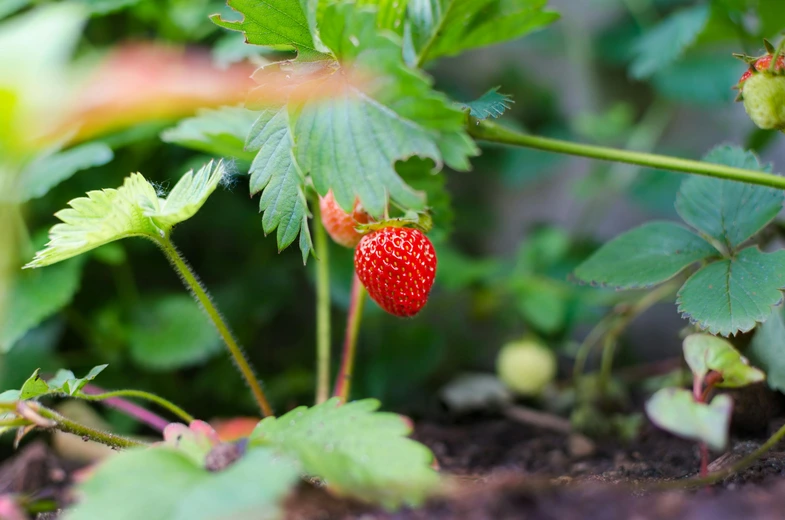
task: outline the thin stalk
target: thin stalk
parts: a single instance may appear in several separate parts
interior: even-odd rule
[[[64,432],[73,434],[83,438],[104,444],[117,449],[121,449],[147,446],[147,444],[142,442],[84,426],[52,410],[34,403],[28,403],[28,406],[34,410],[37,414],[56,423],[55,428]]]
[[[123,405],[117,406],[120,402],[119,398],[135,398],[145,400],[156,404],[170,412],[187,423],[194,421],[194,417],[175,404],[155,394],[138,390],[128,389],[109,391],[105,392],[98,388],[91,385],[87,385],[79,397],[89,401],[113,401],[106,403],[122,410]],[[132,405],[125,400],[121,401]]]
[[[638,152],[578,143],[530,135],[506,128],[489,121],[478,121],[473,119],[467,129],[472,136],[479,140],[529,148],[595,159],[632,164],[653,168],[712,177],[765,186],[781,189],[785,189],[785,177],[758,171],[732,167],[728,166],[649,153]]]
[[[263,416],[271,416],[273,413],[268,401],[250,365],[237,342],[232,335],[229,328],[213,303],[211,298],[190,267],[171,241],[168,236],[154,239],[182,279],[184,283],[209,317],[228,349],[242,375],[251,390]]]
[[[785,36],[780,41],[777,47],[769,65],[768,70],[770,72],[775,72],[777,64],[778,57],[782,54],[785,49]]]
[[[315,203],[314,229],[316,252],[318,259],[316,268],[317,284],[317,340],[316,345],[317,377],[316,394],[315,398],[316,404],[322,403],[328,399],[330,390],[330,359],[331,355],[330,308],[329,252],[329,245],[324,227],[319,214],[319,205]]]
[[[346,331],[341,364],[334,391],[334,396],[340,397],[343,402],[347,401],[350,395],[351,381],[353,374],[356,351],[357,338],[362,316],[363,309],[366,292],[364,287],[355,272],[353,279],[350,304],[348,314]]]

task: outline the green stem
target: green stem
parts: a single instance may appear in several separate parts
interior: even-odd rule
[[[147,444],[110,433],[97,430],[87,427],[69,419],[52,410],[34,403],[28,402],[27,405],[31,408],[39,415],[56,423],[55,428],[64,432],[73,434],[114,448],[121,449],[147,446]]]
[[[153,238],[165,255],[210,319],[223,340],[241,373],[251,390],[263,416],[271,416],[273,413],[268,401],[250,365],[219,312],[205,289],[167,235],[167,236]]]
[[[479,121],[472,119],[468,127],[469,133],[478,140],[525,147],[547,151],[590,158],[638,165],[653,168],[700,175],[771,187],[785,190],[785,178],[772,174],[717,164],[666,156],[577,143],[530,135],[508,129],[489,121]]]
[[[79,398],[89,401],[102,401],[108,399],[120,397],[142,399],[156,404],[169,411],[184,421],[188,424],[196,419],[194,417],[175,404],[157,395],[144,391],[129,389],[125,389],[93,394],[88,394],[83,392],[78,395]]]
[[[785,36],[780,41],[773,55],[767,71],[772,72],[772,73],[776,71],[777,61],[778,57],[782,54],[785,49]]]
[[[318,202],[314,207],[314,227],[316,254],[318,261],[316,268],[317,284],[317,333],[316,354],[317,366],[316,405],[329,399],[330,385],[330,357],[331,353],[330,330],[330,290],[329,267],[329,245],[324,227],[321,223]]]
[[[18,242],[20,246],[22,258],[27,259],[31,258],[35,255],[36,249],[31,238],[27,224],[19,206],[13,206],[11,211],[17,228]]]
[[[355,273],[353,278],[350,305],[348,313],[346,332],[342,355],[342,360],[334,392],[334,396],[340,397],[343,402],[348,402],[356,355],[357,338],[361,320],[366,292],[364,287]]]

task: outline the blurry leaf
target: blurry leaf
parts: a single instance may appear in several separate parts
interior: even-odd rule
[[[758,0],[757,3],[758,18],[761,25],[760,32],[763,37],[770,38],[782,37],[782,32],[785,28],[785,4],[779,0]]]
[[[705,334],[693,334],[685,338],[683,346],[685,360],[696,377],[702,382],[709,371],[718,372],[724,380],[715,386],[726,388],[740,387],[765,380],[766,375],[758,369],[750,366],[748,362],[728,341],[721,338]]]
[[[744,69],[744,65],[740,61],[728,59],[728,55],[724,54],[710,54],[690,55],[656,72],[652,78],[652,83],[654,87],[663,97],[673,101],[692,105],[713,106],[725,106],[735,99],[736,93],[731,87],[735,85]]]
[[[518,38],[549,25],[559,18],[558,13],[544,10],[547,0],[409,0],[409,19],[411,23],[415,47],[420,55],[420,64],[442,56],[455,55],[467,50],[504,42]]]
[[[0,5],[0,20],[9,16],[22,9],[30,4],[31,0],[4,0]]]
[[[230,157],[251,163],[256,153],[244,150],[245,142],[252,125],[258,114],[242,107],[223,107],[218,109],[205,109],[198,111],[195,117],[185,119],[180,121],[177,126],[166,130],[161,135],[161,139],[166,142],[174,143],[220,157]]]
[[[218,185],[225,171],[222,161],[215,164],[211,161],[205,165],[195,174],[191,171],[187,172],[174,187],[167,198],[160,198],[151,184],[139,172],[128,177],[121,188],[87,192],[87,197],[78,198],[69,202],[70,207],[55,214],[63,223],[55,225],[50,231],[50,240],[46,248],[38,252],[33,260],[24,267],[29,268],[43,267],[78,255],[115,240],[135,236],[139,236],[158,239],[162,233],[168,233],[174,225],[188,219],[195,214]]]
[[[8,351],[27,332],[68,305],[79,288],[82,274],[83,260],[77,259],[42,271],[18,271],[11,280],[10,293],[5,313],[0,318],[0,353]]]
[[[785,249],[772,253],[763,253],[756,247],[750,247],[741,251],[732,258],[716,261],[704,267],[690,277],[678,293],[677,303],[679,312],[702,329],[706,329],[711,333],[725,336],[751,330],[757,322],[763,322],[771,313],[771,308],[782,300],[781,289],[785,289]]]
[[[562,291],[555,287],[548,279],[529,278],[521,282],[521,287],[516,289],[516,299],[517,307],[528,324],[544,334],[552,334],[560,330],[564,325],[568,308],[568,304]]]
[[[676,200],[676,209],[680,216],[690,225],[721,243],[732,252],[774,218],[781,209],[785,198],[782,190],[727,180],[706,177],[692,176],[683,182]],[[713,149],[702,160],[718,164],[767,172],[771,172],[771,165],[762,166],[754,154],[735,147],[724,145]]]
[[[459,290],[476,283],[481,283],[487,280],[500,271],[501,267],[499,262],[491,258],[474,259],[461,253],[451,247],[439,247],[439,267],[437,271],[437,279],[439,284],[450,290]]]
[[[134,314],[133,321],[129,324],[128,339],[131,356],[138,365],[155,370],[170,370],[193,365],[204,361],[220,350],[220,341],[216,331],[197,304],[188,295],[174,294],[141,304]]]
[[[429,236],[433,242],[445,241],[453,229],[454,214],[452,207],[450,194],[446,187],[446,176],[437,174],[434,170],[435,166],[432,160],[425,160],[418,157],[413,157],[403,161],[397,162],[395,166],[396,171],[406,184],[426,195],[427,207],[432,218],[434,227],[430,232]]]
[[[118,242],[113,242],[104,245],[93,250],[92,254],[95,259],[108,265],[116,266],[124,264],[127,260],[127,256],[124,248]]]
[[[58,352],[54,352],[56,345],[63,333],[63,323],[59,320],[49,320],[42,325],[34,328],[29,331],[15,343],[14,348],[0,356],[0,388],[20,388],[26,379],[36,368],[40,368],[44,373],[54,373],[63,363]]]
[[[655,214],[670,217],[676,217],[674,201],[683,181],[683,175],[672,172],[660,170],[644,169],[638,173],[632,184],[629,188],[629,192],[634,204]]]
[[[710,11],[708,5],[697,5],[692,7],[682,9],[676,12],[646,32],[635,41],[633,48],[634,58],[629,71],[635,79],[644,79],[678,59],[686,49],[693,44],[707,23]]]
[[[490,117],[497,118],[501,116],[510,106],[513,103],[512,96],[505,94],[500,94],[497,90],[501,87],[494,87],[477,99],[467,103],[458,103],[463,108],[468,108],[472,117],[479,119],[486,119]]]
[[[785,318],[782,305],[773,309],[769,318],[756,328],[755,334],[749,346],[745,351],[755,366],[759,367],[765,372],[768,385],[773,389],[785,393]]]
[[[630,104],[623,102],[617,102],[603,112],[596,114],[586,112],[582,112],[577,115],[574,121],[574,127],[576,132],[585,138],[598,142],[612,142],[627,136],[635,120],[634,108]]]
[[[698,403],[694,401],[692,394],[689,390],[672,388],[665,388],[653,395],[646,403],[645,407],[647,415],[655,425],[673,434],[687,439],[705,442],[714,450],[723,450],[727,446],[730,421],[733,403],[731,397],[727,395],[718,395],[708,404]]]
[[[251,445],[271,446],[298,460],[307,474],[321,478],[332,491],[366,501],[379,503],[388,508],[396,508],[403,504],[415,506],[421,504],[434,489],[438,481],[438,475],[430,466],[433,456],[426,447],[406,437],[411,431],[410,422],[398,414],[378,412],[379,402],[370,398],[341,405],[337,397],[311,408],[299,407],[278,418],[269,417],[261,421],[251,436]]]
[[[669,222],[651,222],[622,234],[604,245],[575,270],[575,276],[582,281],[624,289],[649,287],[668,280],[693,263],[718,254],[717,250],[704,240],[682,226]]]
[[[216,520],[220,518],[272,520],[282,518],[281,502],[298,481],[296,466],[290,460],[273,454],[271,449],[251,448],[241,459],[222,471],[210,472],[196,465],[185,455],[170,448],[157,448],[129,450],[112,457],[100,465],[89,479],[79,486],[80,503],[64,515],[65,520],[188,520]]]
[[[77,0],[77,2],[86,6],[90,13],[94,16],[102,16],[119,11],[132,6],[140,2],[142,0]]]
[[[232,64],[248,60],[254,63],[266,63],[265,59],[260,57],[267,53],[271,53],[276,52],[271,49],[247,44],[243,35],[238,33],[233,32],[223,35],[212,48],[212,54],[215,61],[218,66],[224,68]]]
[[[524,243],[522,243],[517,254],[517,260],[516,271],[523,273],[532,274],[537,273],[542,274],[556,263],[563,259],[569,252],[571,245],[571,237],[567,231],[557,227],[545,226],[531,232]]]

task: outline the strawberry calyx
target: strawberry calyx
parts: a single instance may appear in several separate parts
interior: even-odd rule
[[[737,102],[743,100],[743,87],[747,80],[757,74],[764,74],[774,76],[785,75],[785,55],[780,54],[772,66],[772,62],[776,51],[769,41],[764,40],[767,52],[766,54],[759,56],[750,56],[742,54],[734,54],[733,56],[747,63],[749,67],[742,75],[737,83],[731,88],[741,91],[736,99]]]
[[[361,234],[367,234],[381,229],[393,227],[400,228],[412,228],[417,229],[425,233],[429,232],[433,226],[433,220],[429,213],[425,211],[420,212],[412,211],[407,211],[402,217],[390,218],[370,222],[356,226],[356,231]]]

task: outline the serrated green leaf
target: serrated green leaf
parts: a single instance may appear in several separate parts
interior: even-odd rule
[[[783,305],[773,308],[771,315],[760,325],[756,329],[755,334],[749,346],[745,351],[754,365],[760,367],[765,373],[768,386],[773,389],[785,393],[785,319]]]
[[[625,289],[650,287],[668,280],[693,263],[718,254],[717,250],[704,240],[684,227],[671,222],[651,222],[622,234],[604,245],[577,268],[574,273],[577,278],[583,281]]]
[[[455,55],[467,50],[500,43],[518,38],[552,23],[559,18],[558,13],[545,10],[547,0],[410,0],[408,13],[415,47],[419,54],[419,64],[444,56]]]
[[[8,302],[4,313],[0,318],[0,352],[7,352],[27,332],[68,305],[80,286],[84,262],[78,258],[46,270],[17,272],[11,281]]]
[[[65,515],[65,520],[105,520],[110,517],[114,520],[217,520],[222,518],[272,520],[281,518],[281,502],[297,481],[296,465],[287,459],[274,455],[271,450],[260,448],[250,449],[241,459],[224,470],[212,473],[197,465],[185,455],[165,446],[141,450],[130,450],[110,458],[99,466],[92,477],[79,487],[82,500]]]
[[[254,152],[245,150],[245,141],[253,124],[259,113],[240,107],[222,107],[218,109],[205,109],[198,111],[195,117],[187,118],[180,121],[177,126],[166,130],[161,135],[161,139],[166,142],[175,143],[193,149],[223,157],[232,157],[247,162],[251,162],[255,156]]]
[[[203,362],[220,350],[220,340],[215,329],[194,301],[187,295],[173,294],[140,304],[135,310],[127,332],[131,357],[138,365],[154,370],[170,370],[194,365]]]
[[[680,216],[690,225],[723,244],[729,251],[733,251],[772,220],[782,208],[785,195],[782,190],[726,180],[693,176],[683,181],[676,200],[676,209]],[[745,151],[737,147],[723,145],[713,149],[704,157],[703,161],[767,172],[771,172],[771,165],[761,165],[754,153]]]
[[[460,103],[459,105],[464,108],[468,108],[472,117],[479,119],[486,119],[490,117],[497,118],[501,116],[510,106],[514,102],[511,96],[506,94],[500,94],[498,91],[499,87],[494,87],[488,91],[479,98],[473,101],[466,103]]]
[[[68,202],[71,207],[54,214],[63,222],[51,228],[48,243],[25,268],[43,267],[78,255],[113,241],[134,236],[157,238],[170,232],[174,225],[188,219],[198,211],[218,185],[225,171],[222,161],[214,164],[211,160],[195,174],[191,171],[187,172],[174,187],[167,198],[159,198],[153,186],[138,172],[127,177],[121,188],[87,192],[87,197],[81,197]]]
[[[785,288],[785,249],[772,253],[763,253],[755,246],[740,251],[734,258],[720,260],[707,265],[691,276],[679,291],[677,301],[679,312],[703,329],[715,334],[726,336],[740,332],[747,332],[770,315],[772,307],[778,304],[782,299],[781,289]]]
[[[63,394],[73,396],[78,394],[86,384],[95,379],[108,365],[99,365],[91,369],[85,377],[81,378],[77,378],[71,370],[59,369],[54,377],[46,381],[39,376],[39,369],[35,370],[32,375],[28,378],[19,391],[19,399],[25,400],[37,398],[45,395],[58,394]]]
[[[396,414],[377,412],[380,403],[372,398],[341,405],[337,397],[311,408],[299,407],[278,418],[267,418],[261,421],[251,436],[251,444],[274,447],[299,460],[305,473],[323,479],[328,487],[336,492],[366,501],[377,502],[389,508],[396,508],[403,504],[415,506],[422,503],[438,483],[438,474],[429,466],[433,456],[426,447],[406,437],[412,429],[404,418]]]
[[[714,371],[720,374],[723,380],[715,386],[729,388],[741,387],[764,380],[766,376],[762,371],[750,366],[747,360],[726,340],[715,336],[704,334],[693,334],[685,338],[683,345],[684,356],[687,363],[695,376],[702,382],[709,371]]]
[[[254,45],[271,46],[287,46],[298,51],[298,59],[307,61],[327,58],[317,47],[312,35],[308,20],[299,1],[293,0],[228,0],[226,4],[243,15],[243,21],[228,21],[223,19],[218,15],[213,15],[209,18],[218,26],[231,30],[245,32],[246,42]]]
[[[645,406],[646,412],[651,421],[659,427],[673,434],[687,439],[705,442],[714,450],[723,450],[727,446],[730,421],[733,404],[731,397],[727,395],[718,395],[709,404],[699,403],[694,400],[692,394],[689,390],[673,388],[665,388],[654,394],[647,402]]]
[[[20,400],[32,399],[49,393],[49,387],[45,381],[40,376],[37,368],[30,377],[25,382],[19,391],[18,398]]]
[[[678,11],[647,31],[637,39],[632,48],[634,58],[630,67],[630,74],[637,79],[645,79],[660,69],[670,64],[680,57],[684,51],[694,43],[705,26],[709,18],[710,9],[708,5],[698,5]]]

